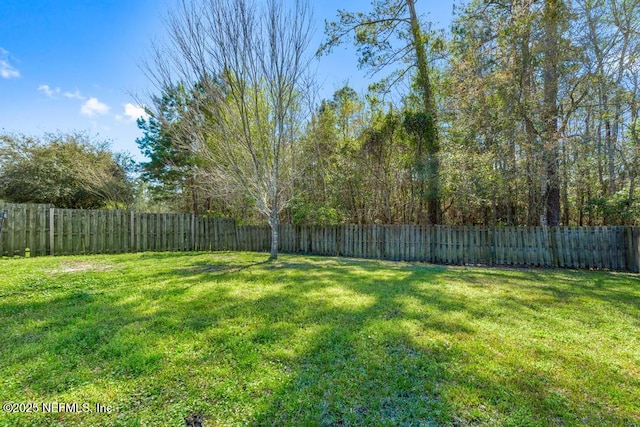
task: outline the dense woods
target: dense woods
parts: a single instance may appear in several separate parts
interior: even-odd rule
[[[464,207],[456,209],[456,222],[481,221],[487,223],[537,224],[542,223],[573,225],[631,223],[637,221],[638,203],[635,192],[638,156],[638,121],[639,35],[640,6],[638,1],[607,1],[561,2],[548,0],[544,2],[491,3],[474,1],[459,15],[454,24],[449,59],[443,80],[443,108],[450,124],[448,142],[453,144],[448,151],[453,157],[451,165],[464,172],[453,186]]]
[[[319,48],[322,55],[331,55],[331,48],[341,43],[354,43],[360,56],[353,59],[376,77],[367,93],[358,93],[347,85],[311,108],[308,118],[291,125],[292,162],[298,172],[283,176],[290,193],[280,214],[282,221],[303,224],[359,223],[370,224],[598,225],[638,223],[640,205],[636,189],[640,163],[640,96],[640,0],[531,0],[499,2],[476,0],[456,9],[450,30],[444,33],[432,31],[430,23],[416,15],[413,0],[374,1],[370,11],[338,11],[335,22],[326,22],[326,43]],[[138,143],[152,160],[143,165],[145,179],[169,191],[177,209],[245,218],[246,222],[257,221],[255,199],[241,189],[221,194],[221,179],[211,179],[209,160],[170,131],[177,121],[165,120],[162,108],[156,108],[149,120],[139,124],[147,133]],[[173,87],[166,86],[158,106],[174,105],[173,116],[186,117],[204,82],[182,80]],[[266,80],[252,89],[267,91]]]

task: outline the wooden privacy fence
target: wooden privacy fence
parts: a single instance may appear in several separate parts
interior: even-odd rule
[[[179,251],[236,250],[236,228],[234,219],[226,219],[199,217],[191,214],[145,213],[116,210],[87,210],[55,209],[48,205],[24,204],[0,204],[0,211],[6,211],[5,225],[0,234],[0,256],[32,256],[55,255],[98,254],[152,251]]]
[[[492,265],[601,269],[640,272],[640,228],[624,227],[516,227],[381,225],[297,226],[283,223],[279,230],[281,252],[406,261],[419,261],[443,264],[471,265],[475,264]],[[0,212],[7,212],[0,236],[0,256],[97,254],[151,251],[209,251],[222,250],[269,251],[271,242],[271,233],[268,226],[238,226],[234,220],[200,217],[191,214],[141,213],[122,211],[56,209],[48,205],[0,204]]]
[[[628,227],[507,227],[461,226],[377,225],[349,225],[314,227],[301,227],[283,224],[280,228],[280,250],[284,252],[380,259],[398,261],[419,261],[440,264],[475,265],[488,265],[601,269],[638,272],[640,268],[640,229]],[[253,237],[243,239],[252,242],[249,250],[268,251],[271,239],[268,227],[254,228],[242,230]]]

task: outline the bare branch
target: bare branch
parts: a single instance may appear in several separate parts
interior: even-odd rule
[[[273,228],[277,231],[278,214],[286,205],[282,199],[290,184],[292,151],[296,149],[296,127],[292,125],[299,115],[311,58],[307,53],[312,31],[311,9],[305,0],[294,0],[292,7],[285,7],[282,0],[269,0],[259,5],[248,0],[181,0],[179,8],[171,13],[167,19],[168,45],[154,48],[154,59],[147,71],[160,93],[168,93],[179,84],[185,86],[188,106],[173,126],[175,143],[182,144],[205,160],[205,176],[216,179],[210,184],[229,194],[230,189],[248,195]],[[277,249],[277,234],[273,237]]]

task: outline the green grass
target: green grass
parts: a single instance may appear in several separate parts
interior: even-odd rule
[[[277,263],[265,263],[266,255],[244,253],[150,254],[0,260],[0,402],[35,403],[39,413],[0,413],[0,425],[100,425],[181,426],[188,415],[200,414],[207,425],[500,425],[506,426],[591,425],[637,426],[640,421],[640,281],[637,275],[605,272],[537,270],[526,271],[452,267],[315,257],[283,256]],[[42,403],[58,403],[111,406],[111,413],[42,413]]]

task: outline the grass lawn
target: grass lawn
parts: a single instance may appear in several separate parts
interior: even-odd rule
[[[640,277],[632,274],[557,270],[499,270],[285,255],[276,263],[266,263],[264,254],[236,253],[150,253],[129,255],[13,259],[0,260],[0,403],[25,404],[2,409],[0,425],[101,425],[181,426],[187,417],[204,420],[204,425],[502,425],[507,426],[550,425],[635,426],[640,424]],[[108,407],[110,412],[96,413],[96,403]]]

